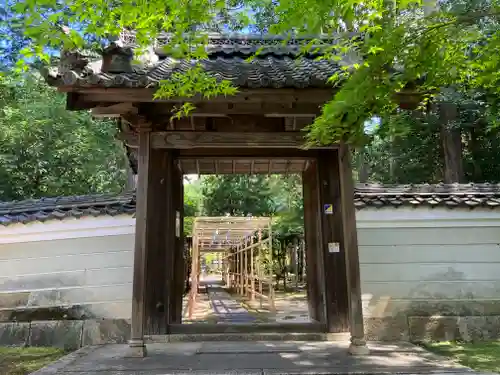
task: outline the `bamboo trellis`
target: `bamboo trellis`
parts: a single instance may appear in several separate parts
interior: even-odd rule
[[[225,284],[239,294],[253,300],[258,296],[262,307],[264,299],[268,301],[270,310],[275,312],[274,293],[274,282],[272,268],[272,238],[271,219],[267,217],[200,217],[196,218],[193,224],[193,234],[191,284],[188,307],[188,316],[192,317],[199,289],[200,261],[200,255],[204,252],[220,252],[225,254],[221,257],[223,262],[222,277]],[[269,265],[266,272],[262,261],[263,249],[268,250],[266,254]],[[266,238],[262,239],[264,231],[268,234]]]

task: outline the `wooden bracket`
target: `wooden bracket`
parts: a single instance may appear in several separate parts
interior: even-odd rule
[[[150,131],[152,130],[152,126],[150,121],[148,120],[146,116],[137,114],[138,113],[127,112],[129,113],[122,114],[121,117],[126,121],[131,124],[132,127],[137,131]]]

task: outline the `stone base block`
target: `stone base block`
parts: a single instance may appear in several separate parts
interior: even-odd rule
[[[125,354],[125,358],[142,358],[147,356],[147,348],[144,342],[145,341],[131,340],[129,342],[129,346]]]
[[[468,342],[473,341],[500,339],[500,316],[413,316],[407,317],[402,315],[394,317],[368,317],[364,319],[365,333],[365,339],[369,341],[440,341],[459,340]],[[0,323],[0,346],[50,346],[73,350],[82,346],[115,343],[127,343],[130,336],[130,321],[123,319],[104,319],[100,320],[66,320],[34,321],[30,323]],[[343,334],[308,333],[297,334],[289,333],[276,333],[260,334],[256,333],[240,334],[198,334],[169,335],[165,342],[221,341],[284,340],[309,340],[318,341],[347,340],[349,335]],[[143,349],[133,351],[137,357]],[[148,342],[156,342],[155,339],[147,337]]]
[[[40,321],[31,323],[31,330],[29,340],[29,346],[46,346],[57,347],[69,350],[74,350],[81,347],[82,339],[83,321]]]
[[[409,317],[410,339],[413,341],[443,341],[458,340],[468,342],[473,341],[490,340],[500,338],[500,316],[432,316],[426,317],[419,316],[417,317]]]
[[[120,344],[127,343],[130,338],[130,333],[131,325],[129,320],[121,319],[104,319],[102,320],[88,320],[84,321],[83,330],[82,345],[98,345],[111,343],[116,344]]]
[[[348,349],[349,354],[353,355],[354,356],[365,356],[371,353],[370,352],[370,351],[366,344],[362,345],[356,345],[351,343]]]
[[[375,317],[364,318],[365,339],[371,341],[409,341],[409,333],[408,320],[406,316],[397,316],[395,317],[383,317],[379,318]]]
[[[30,323],[0,323],[0,346],[27,346],[30,332]]]

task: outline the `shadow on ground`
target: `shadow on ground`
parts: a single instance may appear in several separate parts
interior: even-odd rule
[[[183,374],[245,374],[249,375],[306,374],[413,374],[471,374],[472,370],[430,353],[419,347],[409,344],[388,345],[370,344],[371,354],[363,357],[352,357],[347,352],[348,343],[333,342],[199,342],[197,343],[173,343],[148,345],[148,357],[143,359],[126,358],[128,347],[124,345],[112,345],[85,348],[73,355],[66,363],[55,370],[54,366],[45,371],[37,372],[36,375],[60,374],[115,375],[150,374],[154,375]]]

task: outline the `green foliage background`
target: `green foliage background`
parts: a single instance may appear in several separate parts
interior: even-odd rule
[[[36,73],[21,76],[14,74],[0,76],[0,200],[6,201],[49,196],[72,195],[109,192],[119,193],[125,186],[127,164],[123,146],[114,137],[117,129],[115,123],[110,121],[97,121],[84,111],[80,112],[70,112],[65,109],[65,96],[48,87]]]

